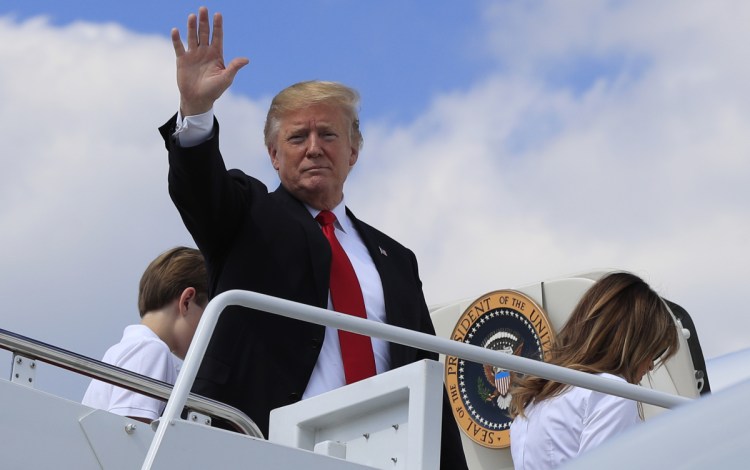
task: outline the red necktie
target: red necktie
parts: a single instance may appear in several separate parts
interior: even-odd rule
[[[329,211],[321,211],[316,218],[331,246],[332,254],[330,280],[330,290],[333,307],[335,311],[345,313],[366,319],[366,310],[360,285],[352,265],[346,253],[335,236],[334,227],[335,215]],[[374,356],[370,337],[341,330],[338,331],[345,374],[347,385],[372,376],[376,374]]]

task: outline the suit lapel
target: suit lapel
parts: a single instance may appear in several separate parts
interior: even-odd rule
[[[307,208],[281,185],[279,187],[270,195],[286,209],[291,218],[297,221],[304,232],[310,249],[308,250],[313,268],[313,272],[319,307],[327,308],[331,253],[330,246],[317,223],[311,216]]]
[[[363,241],[379,274],[383,290],[386,319],[389,324],[397,326],[406,326],[404,322],[405,317],[398,314],[398,296],[402,294],[402,290],[398,284],[397,280],[399,277],[397,272],[393,271],[399,268],[394,263],[393,256],[389,257],[378,238],[377,232],[356,218],[351,210],[347,206],[346,210],[348,215]]]

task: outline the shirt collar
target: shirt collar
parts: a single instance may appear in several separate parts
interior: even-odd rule
[[[334,207],[331,211],[336,217],[335,227],[347,234],[352,229],[352,225],[346,213],[346,209],[345,198],[342,197],[342,201],[338,205]],[[305,203],[305,206],[314,219],[321,211],[312,207]]]

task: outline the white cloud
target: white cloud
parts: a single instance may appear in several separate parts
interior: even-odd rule
[[[745,243],[750,233],[749,187],[750,165],[750,104],[746,98],[750,72],[738,45],[748,41],[750,34],[737,18],[749,7],[739,3],[661,2],[583,2],[574,6],[557,2],[501,2],[488,7],[487,24],[499,63],[498,71],[468,91],[436,98],[431,108],[409,128],[395,130],[374,124],[367,129],[367,144],[356,179],[368,189],[356,200],[357,211],[376,215],[376,222],[417,251],[428,299],[436,302],[594,268],[609,267],[635,270],[693,315],[707,357],[750,346],[747,336],[750,320],[743,312],[743,281],[750,259]],[[609,56],[616,58],[581,75],[557,77],[553,65],[566,69],[591,65],[580,58]]]

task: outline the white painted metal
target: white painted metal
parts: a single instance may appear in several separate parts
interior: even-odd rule
[[[11,381],[17,383],[34,388],[35,383],[36,369],[36,363],[34,359],[24,356],[18,354],[14,354],[13,359],[13,364],[11,374]]]
[[[140,466],[144,460],[155,434],[148,424],[99,410],[6,380],[0,380],[0,422],[1,448],[0,469],[27,469],[68,468],[79,470],[131,470]],[[299,449],[249,436],[178,419],[168,424],[170,431],[163,440],[161,450],[151,468],[169,470],[199,468],[246,469],[300,468],[307,470],[346,470],[373,469],[374,467],[327,456],[304,449]],[[373,378],[372,389],[386,383],[391,391],[379,395],[385,399],[395,388],[392,383],[404,377],[388,380],[389,372]],[[420,412],[421,404],[415,405],[408,419],[423,419],[426,411]],[[377,413],[376,409],[365,406],[360,414],[364,421],[369,413]],[[398,429],[404,434],[409,434],[408,422]],[[368,452],[383,452],[383,447],[375,445]],[[351,443],[354,454],[365,451],[356,448],[358,443]],[[340,406],[347,409],[347,402],[341,402]],[[426,383],[436,386],[433,378]],[[391,465],[379,468],[400,468]],[[434,362],[432,368],[441,368]]]
[[[42,391],[0,379],[0,431],[2,451],[0,459],[0,469],[33,469],[66,468],[80,470],[120,469],[129,470],[136,468],[141,464],[154,434],[148,425],[106,412],[92,409],[77,403],[54,396]],[[134,432],[128,433],[125,427],[131,423],[135,428]]]
[[[169,426],[170,430],[164,438],[161,450],[152,464],[153,470],[218,469],[266,470],[277,469],[324,470],[374,470],[371,467],[319,454],[309,451],[285,446],[227,431],[195,424],[184,420],[176,420]]]
[[[0,328],[0,348],[8,349],[14,353],[14,365],[16,361],[16,356],[33,357],[40,361],[76,372],[84,375],[156,398],[167,400],[171,393],[172,385],[96,360],[29,338],[4,330]],[[190,393],[186,404],[190,409],[213,416],[225,419],[234,425],[239,431],[249,435],[262,438],[263,436],[256,424],[242,412],[228,405],[196,395]],[[15,374],[11,374],[11,380],[16,379]],[[30,364],[27,359],[23,364]],[[23,379],[28,383],[28,376]]]
[[[711,389],[715,392],[725,389],[731,386],[750,379],[750,348],[746,348],[706,360],[706,363],[711,383]]]
[[[434,452],[440,445],[443,369],[439,362],[432,361],[420,361],[345,387],[272,411],[270,417],[269,441],[314,451],[320,443],[331,443],[319,450],[340,453],[342,447],[347,460],[379,468],[439,470],[439,452]]]

